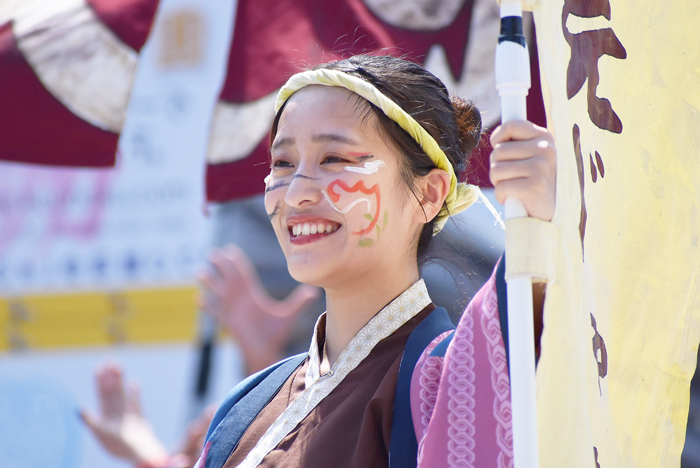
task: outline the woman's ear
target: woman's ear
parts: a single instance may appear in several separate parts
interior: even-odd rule
[[[414,215],[414,221],[422,223],[425,223],[433,219],[439,212],[446,198],[450,188],[450,178],[447,172],[441,169],[433,168],[427,175],[420,178],[417,182],[417,186],[420,197],[420,206],[418,206]]]

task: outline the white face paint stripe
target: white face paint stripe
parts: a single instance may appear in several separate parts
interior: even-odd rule
[[[364,162],[364,167],[353,167],[351,166],[343,168],[347,171],[367,175],[376,173],[381,168],[385,166],[384,161],[380,160],[376,160],[374,161]]]
[[[358,199],[349,204],[345,209],[341,210],[337,208],[325,190],[322,190],[322,193],[333,209],[338,212],[344,214],[348,212],[352,208],[360,203],[365,202],[367,205],[367,213],[369,213],[371,208],[371,202],[369,199],[365,198]]]

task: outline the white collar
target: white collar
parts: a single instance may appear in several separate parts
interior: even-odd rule
[[[379,333],[372,332],[393,326],[392,333],[426,307],[431,301],[423,279],[419,279],[411,286],[375,315],[355,336],[341,354],[329,373],[336,373],[340,362],[354,361],[353,356],[344,356],[351,349],[357,352],[363,347],[369,347],[368,351],[372,350],[376,344],[388,335],[379,338]],[[319,336],[326,335],[324,330],[326,311],[317,319],[309,351],[309,363],[305,378],[305,388],[309,387],[321,377],[321,350],[318,340]],[[362,343],[353,343],[361,336],[366,337]]]

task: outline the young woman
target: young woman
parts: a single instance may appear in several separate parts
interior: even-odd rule
[[[328,311],[319,318],[308,354],[286,360],[244,381],[231,392],[214,417],[198,467],[258,467],[506,466],[511,455],[509,394],[504,342],[499,323],[497,280],[492,276],[470,304],[453,333],[442,312],[432,304],[418,272],[433,238],[449,217],[475,202],[479,190],[456,182],[481,134],[479,111],[465,100],[450,98],[441,81],[416,64],[392,57],[356,56],[292,76],[280,93],[272,130],[271,171],[266,181],[265,205],[293,278],[303,283],[325,288]],[[531,216],[549,222],[554,212],[555,157],[552,137],[547,131],[524,121],[499,127],[492,135],[491,177],[499,202],[512,195],[522,200]]]

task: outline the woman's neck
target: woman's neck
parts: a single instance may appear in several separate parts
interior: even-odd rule
[[[326,305],[327,309],[325,343],[329,363],[331,367],[356,334],[362,329],[372,317],[419,279],[418,267],[416,266],[399,272],[395,270],[392,274],[379,277],[375,275],[369,275],[365,278],[352,285],[345,283],[342,287],[334,288],[326,288]]]

